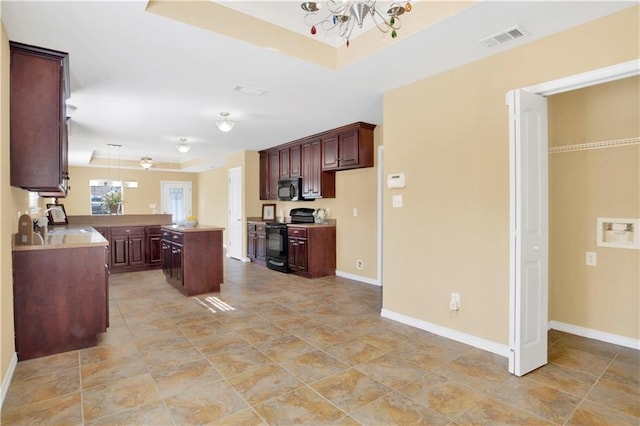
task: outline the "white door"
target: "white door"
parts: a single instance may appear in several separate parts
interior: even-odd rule
[[[187,217],[192,215],[192,193],[191,182],[169,181],[161,181],[161,212],[167,214],[172,214],[173,219],[173,223],[178,223],[185,220]]]
[[[510,175],[511,243],[510,292],[511,302],[509,372],[521,376],[547,363],[548,295],[548,153],[547,98],[520,89],[507,93],[510,115]]]
[[[227,256],[242,260],[242,242],[243,240],[242,225],[243,203],[242,194],[242,167],[237,167],[228,170],[228,203],[229,207],[228,224],[229,231],[228,236]]]

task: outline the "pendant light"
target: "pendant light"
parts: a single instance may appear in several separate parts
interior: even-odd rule
[[[147,157],[149,156],[145,156],[141,158],[140,165],[146,170],[147,170],[152,167],[154,163],[152,159],[153,158]]]
[[[216,124],[219,130],[223,132],[229,132],[234,127],[235,123],[235,122],[228,120],[228,118],[230,114],[227,112],[221,112],[220,115],[224,118],[221,120],[216,121]]]
[[[177,150],[181,153],[186,153],[191,149],[191,145],[188,144],[186,138],[180,138],[180,143],[176,145]]]

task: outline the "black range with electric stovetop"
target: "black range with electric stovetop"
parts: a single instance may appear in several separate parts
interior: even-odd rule
[[[267,249],[266,253],[267,257],[266,263],[268,268],[282,272],[289,273],[287,254],[288,243],[287,224],[278,222],[266,222],[266,229]],[[314,218],[313,214],[316,209],[308,208],[295,208],[290,210],[291,224],[310,224],[314,223]]]

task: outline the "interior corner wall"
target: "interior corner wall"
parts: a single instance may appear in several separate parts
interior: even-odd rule
[[[18,228],[18,212],[26,212],[29,207],[28,192],[19,188],[10,186],[10,167],[9,148],[10,142],[9,81],[9,42],[3,24],[0,28],[0,204],[2,208],[0,212],[0,385],[8,386],[10,368],[15,359],[14,319],[13,310],[13,285],[11,241]]]
[[[227,231],[228,213],[228,168],[225,166],[198,173],[197,177],[198,187],[198,203],[194,214],[197,216],[199,223],[212,226],[224,227],[223,236],[223,241],[226,247],[228,235]]]
[[[3,208],[0,212],[0,383],[4,384],[12,360],[15,355],[13,309],[13,293],[11,247],[11,235],[17,231],[17,218],[12,211],[5,208],[10,202],[9,165],[9,48],[8,39],[3,25],[0,29],[0,129],[0,198]],[[16,223],[15,228],[11,222],[10,217]]]
[[[597,217],[640,218],[640,144],[604,148],[551,153],[549,162],[550,214],[549,320],[640,340],[640,250],[596,246]],[[549,97],[549,146],[573,146],[587,143],[640,138],[640,77],[633,77],[556,95]],[[586,251],[597,253],[596,266],[587,266],[585,262]]]
[[[498,343],[507,345],[509,331],[509,128],[505,94],[510,90],[541,83],[636,59],[640,51],[638,22],[639,6],[634,6],[625,10],[493,56],[385,93],[384,98],[384,131],[385,151],[384,174],[405,172],[407,183],[404,189],[385,189],[383,196],[384,245],[383,250],[383,310]],[[448,303],[451,292],[461,293],[461,310],[451,313]],[[403,208],[392,208],[392,195],[403,195]]]

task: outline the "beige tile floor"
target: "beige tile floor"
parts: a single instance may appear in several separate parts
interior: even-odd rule
[[[507,359],[380,317],[381,289],[338,277],[308,280],[271,271],[263,267],[226,260],[225,280],[221,292],[187,299],[166,283],[160,271],[119,274],[110,276],[110,329],[100,337],[98,346],[18,363],[2,411],[1,424],[138,424],[161,425],[210,424],[334,424],[345,425],[430,424],[595,424],[640,424],[640,352],[551,330],[548,365],[520,378],[507,374]]]

